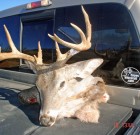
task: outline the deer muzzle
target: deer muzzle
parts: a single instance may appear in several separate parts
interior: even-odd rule
[[[41,110],[39,120],[40,121],[40,125],[49,127],[50,126],[51,126],[56,122],[58,114],[58,111],[56,110],[51,110],[46,113],[43,113]]]
[[[55,117],[50,116],[46,115],[42,115],[40,118],[40,125],[47,126],[47,127],[51,126],[55,123],[56,119]]]

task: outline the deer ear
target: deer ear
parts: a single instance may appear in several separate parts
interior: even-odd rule
[[[81,75],[87,75],[85,74],[90,75],[103,63],[103,59],[97,58],[98,59],[93,59],[85,61],[82,62],[84,63],[79,63],[79,66],[82,70]]]
[[[75,77],[85,78],[90,75],[103,63],[103,59],[97,58],[99,59],[92,59],[80,62],[75,63],[67,66],[66,68],[67,72],[69,78],[73,78],[73,77],[77,78]]]
[[[25,62],[28,68],[30,68],[35,74],[37,72],[35,64],[32,62],[25,60]]]

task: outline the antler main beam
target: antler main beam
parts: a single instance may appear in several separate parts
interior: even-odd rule
[[[80,36],[82,41],[81,42],[80,44],[76,44],[70,43],[66,41],[65,41],[60,38],[55,34],[53,35],[55,36],[53,36],[49,34],[48,35],[50,38],[59,43],[67,47],[72,48],[78,51],[83,51],[88,50],[91,46],[91,41],[90,43],[91,39],[91,32],[92,34],[91,29],[91,25],[89,20],[89,16],[88,15],[83,7],[84,6],[81,6],[85,21],[86,25],[86,37],[83,31],[77,26],[76,25],[71,23],[71,26],[78,32]]]
[[[8,42],[10,47],[12,51],[7,53],[2,53],[0,48],[0,58],[1,62],[3,60],[16,58],[21,59],[27,60],[40,65],[43,64],[42,59],[42,52],[41,47],[39,42],[38,49],[39,47],[38,57],[34,56],[34,57],[27,54],[26,54],[19,52],[15,46],[15,45],[7,28],[5,24],[4,27],[4,28]]]

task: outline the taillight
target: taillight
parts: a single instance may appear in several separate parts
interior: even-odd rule
[[[31,9],[40,7],[44,6],[48,6],[52,4],[52,1],[50,0],[40,0],[42,1],[32,2],[27,4],[27,9]]]

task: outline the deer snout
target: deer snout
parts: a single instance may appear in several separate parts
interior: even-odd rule
[[[51,126],[55,123],[56,119],[55,117],[44,115],[43,114],[40,118],[40,124],[44,126],[48,126],[47,127]]]

